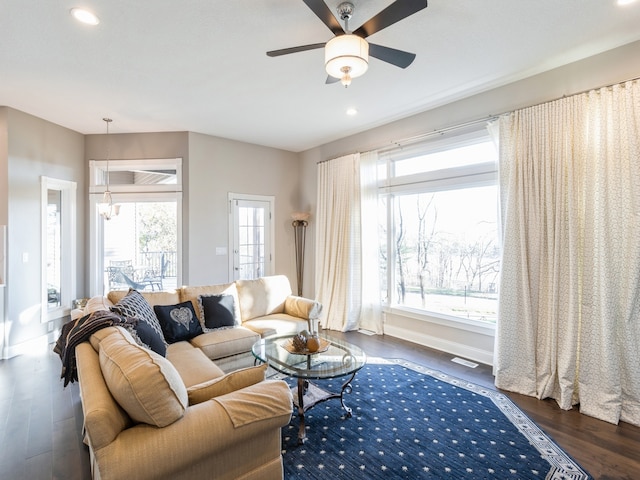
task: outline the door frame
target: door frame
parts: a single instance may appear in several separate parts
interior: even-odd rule
[[[269,252],[265,252],[265,258],[269,257],[269,273],[266,273],[267,269],[265,266],[265,274],[273,274],[274,273],[275,257],[275,196],[269,195],[244,194],[232,192],[228,192],[229,235],[228,242],[229,247],[228,262],[228,277],[230,282],[235,281],[235,260],[236,254],[234,250],[235,244],[235,231],[236,227],[234,219],[234,202],[241,200],[250,201],[256,201],[269,203],[270,217],[268,231],[265,231],[265,235],[269,235]]]

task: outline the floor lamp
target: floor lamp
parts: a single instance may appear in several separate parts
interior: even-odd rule
[[[303,212],[294,212],[292,215],[293,220],[292,225],[294,229],[295,252],[296,260],[297,286],[297,292],[298,296],[302,296],[303,287],[304,265],[304,257],[305,245],[306,229],[310,215],[309,213]]]

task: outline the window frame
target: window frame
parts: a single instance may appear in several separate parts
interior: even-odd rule
[[[177,253],[176,257],[177,267],[177,285],[181,285],[182,281],[182,183],[182,158],[169,158],[165,159],[138,159],[109,161],[109,171],[125,171],[133,169],[147,170],[152,169],[176,169],[176,184],[144,184],[128,185],[110,184],[109,189],[112,193],[113,203],[140,202],[176,202]],[[102,182],[106,170],[107,160],[89,160],[90,175],[89,195],[90,245],[90,259],[89,284],[90,296],[103,295],[105,287],[104,282],[104,221],[98,211],[98,206],[102,201],[106,186]]]
[[[398,304],[394,288],[396,280],[396,262],[394,245],[396,233],[394,213],[396,208],[395,203],[398,196],[456,190],[488,186],[498,186],[498,162],[486,162],[394,177],[394,166],[392,162],[491,141],[491,135],[484,129],[477,129],[460,135],[450,135],[445,138],[428,140],[412,145],[407,148],[401,147],[380,152],[379,158],[386,168],[387,177],[379,182],[378,195],[387,197],[386,236],[386,253],[387,257],[386,274],[387,293],[382,305],[384,312],[394,315],[398,315],[418,320],[427,320],[432,323],[460,328],[467,331],[493,335],[496,327],[495,323],[449,315],[436,311]]]
[[[229,214],[229,229],[228,227],[229,238],[228,242],[230,251],[228,257],[228,281],[234,281],[239,279],[239,267],[237,264],[237,243],[239,238],[237,212],[238,202],[256,202],[268,204],[268,212],[269,218],[264,220],[267,224],[264,234],[264,244],[265,250],[264,254],[265,270],[265,275],[273,275],[275,262],[275,196],[269,195],[243,194],[234,192],[228,192]]]
[[[41,175],[41,324],[66,316],[70,313],[73,297],[76,293],[76,196],[77,186],[76,182],[48,177]],[[48,217],[47,211],[49,190],[55,190],[60,192],[60,210],[61,220],[60,229],[61,261],[61,279],[59,305],[49,309],[48,296],[47,267],[48,250],[47,245],[48,233],[47,229]]]

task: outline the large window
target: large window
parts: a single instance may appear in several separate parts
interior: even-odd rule
[[[381,222],[381,269],[385,278],[383,295],[390,306],[424,311],[446,317],[486,322],[496,322],[500,250],[498,239],[498,201],[495,147],[489,138],[482,132],[420,145],[405,150],[392,151],[380,156],[386,161],[382,164],[385,180],[380,188]]]
[[[149,159],[145,160],[118,160],[109,162],[109,183],[114,203],[119,205],[119,214],[106,221],[99,213],[107,178],[106,162],[95,160],[90,163],[91,191],[91,253],[92,257],[91,284],[91,295],[102,294],[110,290],[133,288],[140,290],[172,290],[181,284],[181,159]]]

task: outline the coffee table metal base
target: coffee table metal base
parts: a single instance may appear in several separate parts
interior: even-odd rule
[[[344,394],[352,391],[351,383],[355,376],[356,372],[354,371],[342,385],[340,392],[330,392],[323,389],[304,378],[298,378],[297,387],[293,389],[294,405],[298,410],[298,415],[300,424],[298,435],[298,444],[300,445],[304,443],[306,439],[305,420],[305,412],[317,404],[333,398],[339,398],[341,402],[342,407],[345,411],[345,418],[352,417],[352,409],[345,404],[344,398]]]

